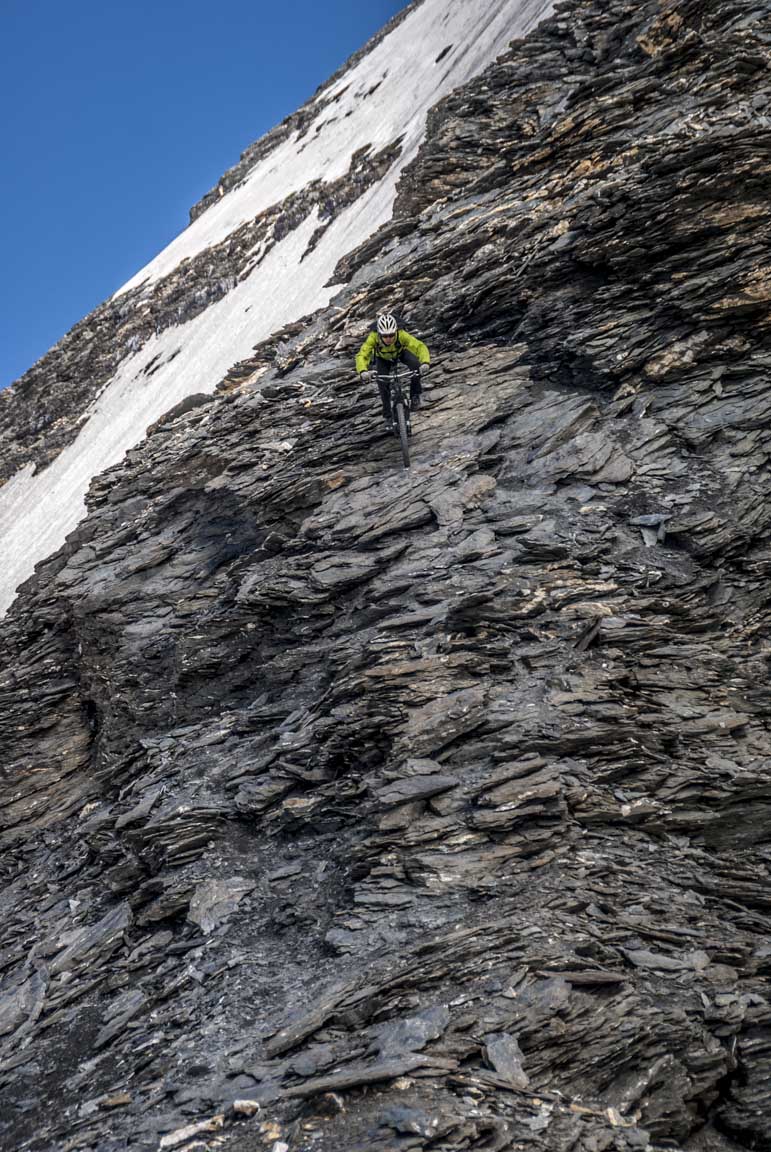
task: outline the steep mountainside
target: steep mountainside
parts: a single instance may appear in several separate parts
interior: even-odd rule
[[[327,307],[274,335],[228,373],[215,395],[165,421],[90,487],[87,518],[25,586],[1,627],[0,740],[7,787],[1,820],[3,939],[0,993],[0,1137],[8,1149],[109,1151],[164,1148],[340,1152],[520,1149],[524,1152],[730,1152],[771,1149],[771,778],[767,412],[771,401],[770,228],[771,10],[739,0],[572,0],[429,115],[428,139],[401,177],[393,219],[334,270],[347,283]],[[352,375],[352,357],[374,312],[396,305],[435,354],[408,474],[381,429],[377,401]]]
[[[10,390],[0,394],[0,483],[0,530],[4,559],[0,577],[0,614],[37,563],[57,549],[84,515],[84,497],[92,476],[119,461],[158,418],[192,395],[212,393],[227,371],[274,331],[328,303],[333,291],[330,280],[338,262],[391,217],[397,179],[424,137],[427,111],[440,97],[472,77],[551,8],[551,0],[421,0],[411,5],[319,91],[308,104],[244,154],[241,161],[194,210],[192,224],[110,300],[79,324]]]

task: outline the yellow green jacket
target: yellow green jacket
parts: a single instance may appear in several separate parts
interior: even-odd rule
[[[396,360],[404,348],[414,354],[421,364],[430,362],[429,350],[425,344],[404,330],[399,330],[395,341],[390,345],[385,345],[377,331],[370,332],[360,349],[356,359],[356,372],[367,371],[375,356],[390,361]]]

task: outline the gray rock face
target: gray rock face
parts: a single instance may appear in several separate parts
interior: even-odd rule
[[[770,810],[767,407],[771,398],[769,292],[769,12],[737,2],[575,0],[434,113],[431,139],[404,179],[396,218],[345,269],[352,280],[329,310],[274,338],[227,378],[212,404],[175,415],[91,487],[89,516],[59,554],[40,566],[0,631],[0,748],[7,787],[1,810],[0,1082],[2,1142],[15,1149],[200,1147],[353,1150],[522,1148],[528,1152],[771,1149],[769,814]],[[375,310],[395,302],[435,351],[406,474],[393,441],[380,432],[377,400],[352,375],[352,355]]]

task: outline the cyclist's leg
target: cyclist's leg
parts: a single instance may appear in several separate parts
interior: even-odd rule
[[[407,349],[402,349],[400,355],[400,359],[411,371],[410,388],[411,406],[414,410],[420,407],[420,402],[422,389],[420,375],[420,364],[418,359],[412,352]]]
[[[390,423],[392,419],[390,393],[390,387],[388,381],[379,378],[386,375],[390,370],[390,363],[384,360],[379,357],[375,357],[373,366],[378,376],[378,386],[382,405],[383,417],[386,421]]]

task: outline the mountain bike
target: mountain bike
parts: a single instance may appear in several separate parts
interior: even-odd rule
[[[379,373],[375,378],[379,381],[385,381],[389,384],[393,429],[394,433],[400,441],[404,469],[410,468],[409,441],[411,434],[410,409],[410,392],[403,389],[403,378],[413,376],[412,370],[399,368],[395,361],[388,373]]]

